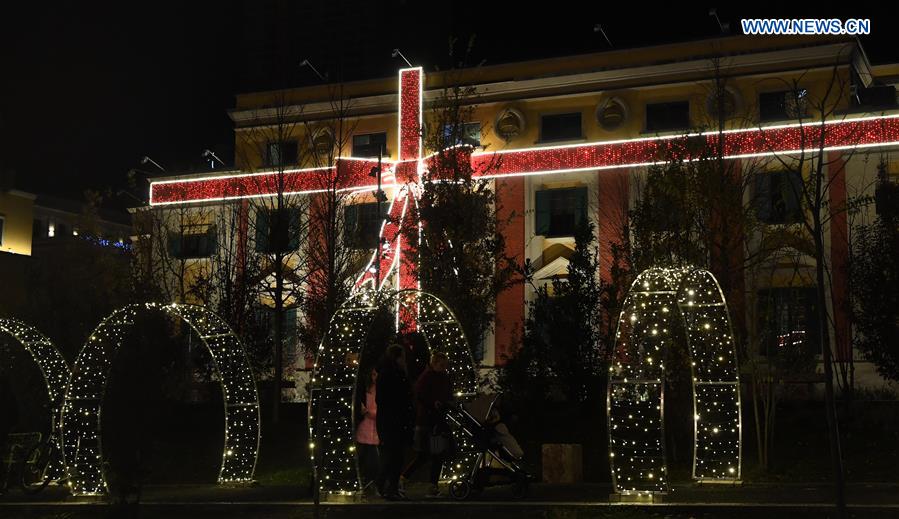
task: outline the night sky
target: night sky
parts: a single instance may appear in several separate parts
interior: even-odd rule
[[[364,2],[259,0],[217,2],[189,2],[177,6],[163,2],[79,2],[40,3],[16,12],[5,6],[0,21],[0,171],[15,171],[15,187],[35,192],[75,196],[86,188],[116,190],[126,186],[126,172],[132,168],[153,169],[139,162],[147,154],[173,173],[203,168],[202,151],[209,148],[230,164],[233,152],[232,124],[226,113],[238,92],[311,84],[318,81],[311,71],[297,66],[305,58],[331,77],[345,80],[392,76],[402,63],[390,55],[396,46],[414,63],[429,69],[448,67],[448,38],[458,37],[460,51],[471,34],[477,37],[470,64],[489,64],[603,50],[610,46],[592,27],[600,22],[616,49],[712,37],[721,33],[707,6],[684,6],[665,12],[636,1],[631,12],[611,10],[606,2],[546,2],[547,8],[538,10],[523,2],[410,2],[394,0]],[[895,45],[896,21],[889,9],[797,9],[790,11],[749,6],[719,8],[719,14],[738,34],[740,17],[871,18],[873,35],[861,38],[872,63],[899,61],[899,45]]]

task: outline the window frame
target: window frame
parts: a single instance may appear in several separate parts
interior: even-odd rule
[[[287,254],[295,252],[299,250],[301,245],[301,239],[300,232],[302,224],[302,214],[300,208],[294,207],[283,207],[280,211],[285,211],[288,215],[286,249],[282,250],[277,250],[272,247],[272,242],[271,217],[278,208],[273,208],[263,207],[256,210],[254,249],[255,251],[262,254]],[[266,231],[262,231],[262,224],[260,221],[265,214],[269,215],[265,224]]]
[[[691,103],[689,99],[675,99],[675,100],[648,102],[644,103],[644,133],[658,133],[675,132],[689,130],[692,125]],[[651,127],[650,122],[650,107],[659,106],[663,105],[685,105],[686,109],[686,120],[684,125],[657,127]]]
[[[808,110],[807,101],[809,93],[807,88],[797,88],[795,92],[804,93],[798,97],[806,100],[806,104],[801,107],[803,113],[792,116],[788,113],[787,94],[793,94],[793,89],[759,91],[757,95],[758,111],[759,122],[763,123],[794,120],[800,118],[804,118],[808,117]],[[771,114],[767,116],[763,115],[762,108],[762,97],[771,95],[779,95],[781,99],[781,104],[782,110],[776,114]]]
[[[564,111],[543,113],[539,115],[539,142],[544,143],[553,143],[575,141],[583,140],[585,137],[583,112],[580,110]],[[555,117],[573,116],[575,115],[579,118],[578,132],[578,136],[547,137],[545,133],[545,119]]]
[[[567,187],[539,189],[535,191],[534,202],[534,234],[548,239],[557,238],[569,238],[575,236],[578,225],[589,222],[589,190],[587,186],[572,186]],[[575,197],[575,203],[572,209],[573,215],[573,221],[570,228],[560,229],[553,225],[554,210],[560,202],[560,198],[566,194]],[[542,209],[541,204],[549,204]]]
[[[756,293],[756,333],[758,337],[758,355],[767,358],[775,357],[779,351],[777,341],[786,336],[800,330],[788,330],[786,334],[777,329],[768,329],[764,324],[769,323],[774,327],[778,326],[781,315],[779,305],[789,305],[787,320],[795,323],[800,317],[803,322],[805,338],[803,347],[810,349],[805,351],[815,356],[821,355],[820,319],[817,297],[817,286],[788,286],[786,287],[769,287],[758,289]],[[788,327],[797,328],[796,324],[787,323]],[[798,297],[799,293],[803,298],[801,306]],[[796,311],[801,309],[802,316]],[[772,306],[766,307],[766,302]]]
[[[444,144],[447,146],[451,146],[463,144],[475,147],[480,147],[481,145],[482,127],[480,121],[467,121],[459,123],[461,127],[461,139],[456,142],[451,142],[451,130],[453,126],[453,123],[444,124],[443,129]],[[477,133],[477,138],[476,139],[470,136],[471,133]],[[471,132],[469,128],[476,127],[476,132]]]
[[[378,158],[378,153],[376,152],[368,154],[360,154],[357,150],[357,146],[375,146],[375,144],[370,143],[363,145],[357,145],[356,139],[362,137],[369,137],[376,135],[384,135],[384,141],[381,147],[381,157],[388,157],[388,149],[387,145],[388,141],[388,134],[386,130],[381,131],[353,134],[351,141],[351,153],[354,158]]]
[[[352,249],[361,250],[370,250],[375,249],[378,245],[378,239],[380,235],[380,224],[386,219],[389,207],[389,203],[381,203],[381,217],[377,219],[377,202],[358,202],[344,205],[343,239],[346,246]],[[368,221],[376,222],[374,230],[374,239],[366,239],[367,235],[365,227],[360,224],[364,221],[361,217],[363,207],[369,208],[374,207],[374,215],[376,216]],[[353,222],[350,222],[350,213],[353,213]]]
[[[757,219],[767,225],[789,225],[801,223],[804,218],[805,205],[801,190],[804,185],[804,179],[799,171],[783,169],[759,173],[756,177],[753,192],[753,197]],[[782,177],[778,184],[788,183],[797,182],[798,191],[791,185],[789,193],[796,198],[790,200],[782,196],[786,192],[784,186],[780,184],[778,192],[781,196],[779,201],[784,205],[781,209],[777,207],[778,200],[774,200],[774,180],[777,176]],[[795,207],[791,207],[790,201],[795,203]]]
[[[168,251],[169,255],[176,259],[184,261],[189,260],[207,259],[216,255],[218,246],[218,238],[216,225],[211,224],[182,224],[178,233],[173,233],[169,235]],[[195,253],[188,253],[185,244],[189,243],[187,239],[193,240],[196,239],[200,245],[204,244],[204,236],[205,238],[205,243],[208,250],[204,255],[201,245],[197,247],[198,251]],[[186,229],[199,229],[206,228],[204,232],[185,232]],[[177,243],[176,247],[172,246]]]
[[[265,165],[269,167],[296,166],[299,162],[299,143],[295,140],[287,139],[280,141],[267,141],[266,148]],[[293,149],[292,158],[288,160],[284,160],[285,150],[285,145],[290,145]],[[279,161],[273,160],[273,150],[274,146],[278,148]]]

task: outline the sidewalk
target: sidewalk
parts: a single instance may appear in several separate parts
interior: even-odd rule
[[[489,488],[477,499],[461,502],[448,499],[428,500],[423,498],[426,484],[415,484],[409,490],[410,502],[388,502],[375,498],[358,503],[323,503],[326,517],[353,517],[366,510],[375,516],[400,514],[415,517],[446,514],[449,506],[471,517],[513,516],[522,519],[539,510],[572,510],[575,517],[594,517],[600,510],[604,510],[602,517],[620,517],[611,510],[631,510],[624,517],[682,517],[746,517],[826,517],[832,505],[832,486],[819,483],[746,484],[741,486],[695,485],[688,484],[676,485],[661,503],[609,503],[610,486],[598,484],[553,485],[533,484],[529,496],[522,500],[514,500],[508,487]],[[249,517],[266,516],[313,517],[315,508],[306,489],[284,486],[259,486],[225,487],[212,485],[146,486],[141,499],[142,517],[155,512],[166,517],[182,516],[189,517],[214,516]],[[27,496],[15,490],[0,498],[0,517],[40,517],[66,513],[87,513],[86,517],[97,516],[110,508],[100,499],[71,497],[63,488],[50,488],[35,496]],[[899,517],[899,483],[849,484],[846,497],[854,517]],[[638,510],[644,510],[648,515],[631,515]]]

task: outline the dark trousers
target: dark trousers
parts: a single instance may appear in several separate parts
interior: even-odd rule
[[[367,485],[373,481],[379,482],[379,489],[381,481],[378,479],[380,474],[380,461],[378,445],[358,444],[358,451],[360,471],[363,485]]]
[[[402,469],[405,446],[402,442],[382,443],[379,450],[380,454],[380,471],[377,481],[379,487],[383,494],[388,495],[392,495],[398,492],[399,477]]]
[[[419,468],[430,460],[430,464],[429,483],[437,485],[444,460],[443,454],[432,454],[427,451],[417,451],[414,458],[406,467],[402,473],[403,477],[410,478]]]
[[[444,453],[438,454],[431,453],[431,434],[434,427],[424,426],[415,426],[414,442],[415,456],[402,472],[403,477],[410,478],[419,468],[430,460],[430,467],[429,482],[436,485],[439,479],[441,470],[445,457]]]

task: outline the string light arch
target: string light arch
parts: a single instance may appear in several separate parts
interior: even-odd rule
[[[334,314],[317,353],[314,366],[308,419],[309,423],[310,453],[318,489],[322,493],[351,494],[361,490],[355,442],[355,394],[363,351],[379,311],[385,308],[396,308],[398,330],[401,317],[414,319],[414,327],[424,339],[430,352],[440,351],[447,355],[449,362],[448,371],[455,397],[463,401],[477,394],[478,381],[477,367],[460,323],[448,306],[433,294],[413,289],[394,291],[376,291],[365,289],[357,292]],[[457,436],[459,447],[456,459],[446,461],[442,475],[443,479],[455,479],[476,460],[464,439]]]
[[[66,388],[70,375],[70,369],[64,358],[52,341],[35,328],[21,321],[10,318],[0,318],[0,332],[7,334],[28,353],[39,369],[46,388],[49,410],[50,425],[49,429],[50,441],[54,443],[59,447],[61,439],[61,415]],[[60,463],[55,466],[51,466],[49,476],[53,479],[59,479],[64,474],[64,466]]]
[[[137,317],[143,314],[156,313],[183,321],[200,339],[212,357],[214,378],[221,384],[224,406],[224,445],[218,483],[251,482],[255,469],[259,446],[259,405],[256,384],[244,349],[240,341],[224,320],[204,307],[195,305],[146,303],[129,305],[114,312],[102,321],[89,337],[75,362],[65,398],[62,414],[64,454],[71,492],[77,496],[105,494],[107,486],[101,467],[103,459],[100,417],[110,369],[118,351],[125,344]]]
[[[705,269],[689,268],[651,268],[641,273],[631,286],[618,322],[614,358],[610,367],[607,401],[610,463],[615,491],[621,493],[664,493],[668,491],[669,480],[665,451],[664,412],[665,356],[683,340],[690,359],[693,400],[694,435],[692,478],[702,482],[738,482],[741,477],[742,440],[740,390],[736,348],[726,301],[715,277]]]

